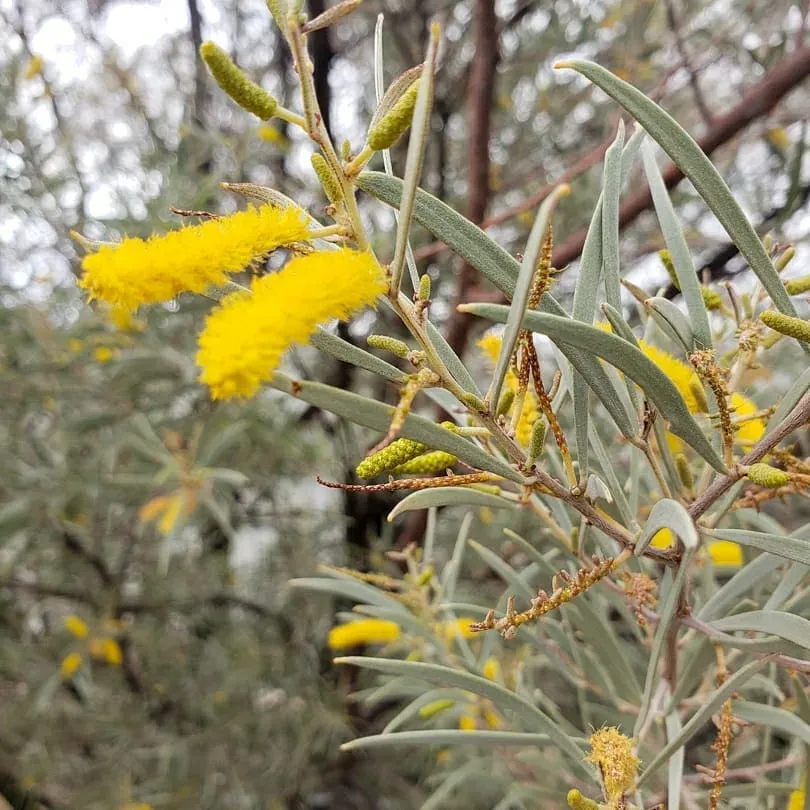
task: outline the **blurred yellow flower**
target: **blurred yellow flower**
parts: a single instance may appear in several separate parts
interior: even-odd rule
[[[270,124],[266,124],[259,127],[258,133],[259,138],[265,142],[277,145],[282,148],[288,148],[288,141],[278,128]]]
[[[82,619],[72,614],[64,618],[64,626],[75,638],[82,639],[86,637],[88,633],[88,626]]]
[[[482,669],[482,673],[485,678],[492,681],[496,681],[500,679],[501,668],[497,659],[490,657],[486,661]]]
[[[183,292],[203,292],[213,285],[224,285],[230,274],[242,271],[253,262],[283,245],[306,239],[307,227],[301,211],[292,207],[282,208],[266,204],[260,208],[253,208],[225,217],[220,217],[145,240],[129,237],[115,245],[105,245],[82,259],[83,272],[79,284],[93,298],[133,310],[144,304],[167,302]]]
[[[68,344],[70,351],[77,353],[81,351],[84,347],[84,342],[76,338],[71,338]]]
[[[640,339],[639,347],[642,351],[670,380],[675,386],[683,398],[690,412],[694,413],[701,410],[692,388],[695,384],[700,385],[699,379],[690,365],[676,358],[664,351]]]
[[[60,668],[60,673],[63,679],[69,679],[78,670],[82,663],[82,656],[76,652],[72,652],[65,657],[61,663]]]
[[[94,357],[97,362],[102,364],[111,361],[115,355],[115,351],[108,347],[102,346],[96,348],[94,351]]]
[[[401,628],[393,621],[369,618],[351,622],[333,627],[330,631],[328,637],[328,646],[334,650],[344,649],[366,644],[384,644],[393,642],[400,638]]]
[[[764,434],[766,427],[765,423],[761,418],[746,420],[739,425],[739,429],[735,432],[734,437],[737,442],[748,445],[757,443]],[[740,393],[734,392],[730,398],[730,407],[736,417],[750,416],[760,410],[755,403]]]
[[[766,134],[767,140],[775,147],[779,149],[786,149],[790,144],[790,140],[785,129],[782,127],[775,127],[768,130]]]
[[[26,67],[24,75],[24,80],[31,80],[37,76],[41,75],[44,63],[42,57],[38,55],[32,55]]]
[[[157,496],[142,506],[139,512],[139,518],[142,522],[146,523],[160,518],[158,522],[158,530],[164,535],[169,535],[175,527],[180,517],[185,517],[191,514],[196,509],[197,501],[196,492],[186,486],[169,495]]]
[[[458,726],[460,730],[465,731],[472,731],[476,730],[477,726],[476,721],[474,717],[468,714],[463,714],[459,719]]]
[[[718,567],[739,567],[743,564],[744,560],[742,548],[738,543],[726,540],[717,540],[709,543],[707,547],[708,552],[713,564]]]
[[[666,549],[674,543],[675,537],[671,530],[666,528],[658,531],[653,537],[651,541],[651,546],[660,549]]]
[[[450,642],[457,638],[461,638],[468,640],[478,635],[469,627],[477,621],[472,617],[461,617],[453,621],[439,623],[438,627],[439,631],[444,637],[446,641]]]
[[[145,330],[145,325],[142,321],[135,318],[131,310],[122,306],[119,305],[110,307],[107,314],[110,321],[119,331],[130,332],[141,332]]]
[[[804,790],[793,790],[790,795],[787,810],[804,810],[805,804],[805,794]]]
[[[451,699],[441,699],[430,702],[419,709],[419,716],[423,719],[430,719],[440,713],[455,705],[455,701]]]
[[[198,364],[201,368],[200,380],[209,386],[213,399],[251,397],[257,393],[262,383],[270,379],[286,351],[294,344],[306,343],[319,325],[334,318],[345,321],[365,307],[373,305],[386,288],[385,272],[370,253],[343,248],[335,251],[319,252],[296,257],[281,270],[254,280],[251,293],[237,293],[229,296],[209,315],[199,341]]]
[[[488,727],[495,729],[500,729],[503,725],[503,721],[500,715],[492,709],[486,709],[484,712],[484,719]]]

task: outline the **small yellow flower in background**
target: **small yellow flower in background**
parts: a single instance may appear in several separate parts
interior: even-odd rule
[[[616,727],[603,727],[592,734],[589,740],[591,750],[585,759],[598,767],[601,775],[605,793],[609,803],[608,808],[619,808],[623,795],[634,790],[639,764],[639,760],[635,752],[633,740],[625,736]]]
[[[84,342],[76,338],[71,338],[68,344],[70,351],[77,353],[83,350],[84,346]]]
[[[793,790],[790,795],[787,810],[804,810],[805,802],[805,794],[804,790]]]
[[[477,726],[476,721],[474,717],[468,714],[463,714],[459,719],[458,726],[460,730],[465,731],[472,731],[476,730]]]
[[[278,128],[269,124],[259,126],[258,133],[258,137],[265,142],[277,145],[285,150],[288,146],[289,142]]]
[[[439,699],[422,706],[419,710],[419,716],[423,719],[430,719],[434,717],[438,714],[446,710],[455,706],[456,701],[451,699]]]
[[[742,548],[738,543],[726,540],[717,540],[709,543],[707,547],[708,553],[714,565],[718,567],[739,567],[743,564],[744,560]]]
[[[790,139],[786,131],[783,127],[775,127],[767,130],[766,137],[768,142],[778,149],[786,149],[790,144]]]
[[[117,245],[105,245],[82,259],[84,273],[78,284],[93,298],[134,311],[142,304],[155,304],[171,300],[182,292],[201,293],[211,286],[224,284],[230,274],[243,270],[253,262],[283,245],[306,239],[307,229],[302,212],[297,209],[267,205],[179,229],[147,240],[127,238]]]
[[[41,75],[44,64],[42,57],[38,55],[32,55],[26,67],[24,75],[24,80],[31,80],[37,76]]]
[[[446,641],[450,642],[457,638],[462,638],[466,640],[471,639],[479,635],[470,629],[471,625],[475,623],[476,619],[472,617],[461,617],[453,621],[439,623],[438,630],[444,637]]]
[[[76,639],[84,639],[88,634],[88,626],[82,619],[74,615],[70,615],[64,618],[64,626]]]
[[[398,640],[401,634],[401,628],[394,622],[386,620],[368,618],[333,627],[330,631],[328,638],[328,646],[334,650],[344,649],[366,644],[386,644]]]
[[[760,440],[764,434],[766,427],[765,423],[761,418],[747,420],[738,425],[738,429],[734,434],[735,441],[748,445],[754,444]],[[760,410],[755,403],[740,393],[735,392],[731,394],[729,405],[735,417],[749,416]]]
[[[181,517],[186,517],[193,513],[197,505],[197,496],[196,491],[188,487],[184,487],[169,495],[156,496],[141,507],[139,511],[139,518],[142,522],[147,523],[159,518],[157,526],[161,534],[168,535],[172,532]]]
[[[96,348],[94,351],[94,359],[99,363],[103,364],[111,361],[115,355],[115,351],[108,347],[102,346]]]
[[[683,398],[690,412],[695,413],[701,410],[692,388],[695,383],[700,384],[697,376],[691,366],[666,352],[642,340],[639,343],[639,347],[646,357],[652,361],[669,379],[675,386]]]
[[[675,536],[670,529],[665,528],[658,531],[653,537],[651,541],[651,546],[660,549],[665,549],[672,545],[675,541]]]
[[[294,258],[281,270],[254,280],[251,294],[239,293],[229,296],[209,316],[199,340],[198,365],[203,369],[199,380],[210,386],[212,398],[250,397],[256,394],[261,384],[269,379],[292,344],[306,343],[318,325],[335,318],[346,320],[364,307],[372,305],[387,287],[383,270],[371,254],[344,248],[329,252],[318,252]]]
[[[110,321],[119,331],[128,332],[142,332],[145,328],[145,324],[141,321],[135,318],[131,310],[123,306],[118,305],[109,308],[107,315]]]
[[[72,652],[65,657],[61,663],[60,668],[60,673],[63,679],[69,679],[80,667],[82,663],[82,656],[76,652]]]
[[[106,663],[112,666],[121,666],[123,659],[123,653],[121,647],[115,639],[108,637],[102,638],[91,638],[88,644],[88,650],[92,658]]]
[[[515,437],[522,446],[527,446],[531,439],[533,426],[540,415],[539,409],[535,393],[529,388],[525,394],[523,405],[515,433]],[[489,331],[476,344],[494,366],[497,362],[502,343],[502,337],[500,333]],[[519,386],[518,380],[512,369],[508,368],[504,383],[513,393],[517,393]]]
[[[492,709],[486,709],[483,714],[485,722],[489,728],[498,729],[503,727],[503,721],[500,715]]]
[[[490,657],[486,661],[482,669],[482,673],[485,678],[491,681],[496,681],[500,680],[501,668],[497,659]]]

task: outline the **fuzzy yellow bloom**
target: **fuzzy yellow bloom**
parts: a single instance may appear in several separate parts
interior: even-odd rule
[[[68,342],[68,346],[71,352],[77,353],[83,350],[84,344],[82,340],[75,338],[73,338]]]
[[[501,670],[500,665],[497,659],[490,657],[486,661],[482,669],[482,673],[485,678],[491,681],[496,681],[500,680],[500,676]]]
[[[334,627],[330,630],[328,638],[328,646],[335,651],[365,644],[385,644],[398,640],[401,634],[401,628],[393,621],[369,618],[356,621]]]
[[[345,320],[364,307],[372,304],[386,288],[384,272],[371,254],[347,249],[317,253],[295,257],[280,271],[255,280],[252,285],[252,294],[242,293],[228,296],[220,307],[211,313],[200,337],[197,361],[202,370],[200,380],[209,386],[214,399],[253,396],[278,366],[283,355],[292,344],[306,343],[318,325],[334,318]]]
[[[701,409],[692,389],[692,385],[700,382],[691,366],[660,349],[642,340],[640,340],[639,347],[642,351],[670,380],[675,386],[683,398],[690,412],[695,413]]]
[[[585,759],[597,766],[600,772],[609,808],[619,807],[623,796],[634,789],[639,765],[639,760],[635,752],[633,740],[625,736],[616,727],[603,727],[592,734],[589,740],[591,750]]]
[[[121,666],[123,659],[123,653],[121,647],[115,639],[109,638],[105,638],[103,641],[103,655],[105,662],[112,666]]]
[[[135,318],[131,310],[123,306],[111,306],[108,311],[107,316],[112,324],[120,331],[125,332],[142,332],[145,328],[145,324],[141,321]]]
[[[477,727],[476,721],[474,717],[468,714],[463,714],[459,719],[458,725],[460,730],[465,731],[475,731]]]
[[[24,74],[24,80],[31,80],[42,73],[44,63],[42,57],[38,55],[32,55],[26,67]]]
[[[739,429],[734,434],[735,441],[747,445],[754,444],[760,440],[764,434],[766,426],[762,419],[747,420],[738,425]],[[755,403],[740,393],[735,392],[731,395],[729,403],[735,417],[743,417],[752,415],[759,410]]]
[[[258,137],[262,140],[269,143],[277,145],[284,148],[288,147],[288,141],[277,127],[267,124],[258,128]]]
[[[804,810],[805,802],[805,792],[802,790],[793,790],[790,795],[787,810]]]
[[[65,657],[61,663],[60,668],[60,673],[63,679],[69,679],[78,670],[82,663],[82,656],[76,652],[72,652]]]
[[[158,519],[158,530],[164,535],[169,535],[176,525],[179,519],[192,513],[196,507],[197,502],[195,493],[187,489],[181,489],[169,495],[156,496],[141,507],[139,511],[139,519],[145,523]]]
[[[707,547],[709,555],[714,565],[718,567],[740,567],[744,561],[742,549],[740,545],[734,542],[726,540],[717,540],[709,543]]]
[[[75,638],[82,639],[86,637],[88,633],[88,626],[81,618],[75,615],[70,615],[64,618],[64,626]]]
[[[180,229],[147,240],[128,238],[116,245],[103,245],[99,250],[84,257],[82,264],[84,272],[79,284],[94,298],[135,311],[139,305],[165,302],[184,292],[201,293],[211,286],[226,283],[229,274],[238,272],[282,245],[305,239],[308,231],[302,213],[296,209],[266,205]]]
[[[103,364],[109,362],[115,357],[115,351],[109,347],[102,346],[96,348],[94,351],[94,357],[97,363]]]
[[[461,617],[453,621],[439,623],[438,629],[448,643],[459,637],[467,640],[474,638],[477,634],[469,628],[475,623],[476,619],[472,617]]]
[[[530,388],[525,395],[521,412],[516,428],[515,437],[522,446],[527,447],[531,439],[533,426],[540,414],[536,396]],[[494,366],[498,358],[502,343],[501,333],[489,332],[478,341],[477,345]],[[507,371],[505,382],[508,390],[516,393],[519,387],[518,379],[511,368]]]

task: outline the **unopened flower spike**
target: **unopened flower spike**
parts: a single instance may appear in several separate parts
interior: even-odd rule
[[[386,288],[383,269],[370,253],[343,248],[335,251],[314,253],[294,258],[281,271],[253,280],[251,293],[236,293],[227,297],[209,316],[199,340],[198,364],[202,369],[200,380],[210,386],[212,398],[250,397],[257,393],[261,384],[269,380],[291,344],[306,343],[318,325],[335,318],[346,320],[365,307],[373,305]]]
[[[746,472],[747,477],[753,482],[761,486],[768,488],[776,488],[784,486],[790,483],[791,479],[789,474],[785,471],[774,467],[768,464],[762,462],[751,465]]]
[[[327,197],[332,204],[336,205],[343,200],[343,192],[339,182],[326,160],[320,153],[316,152],[311,155],[311,164]]]
[[[810,291],[810,275],[806,275],[786,282],[785,287],[789,295],[798,295]]]
[[[407,475],[426,475],[442,472],[454,466],[457,460],[456,457],[449,453],[437,450],[416,457],[405,463],[394,468],[392,472],[396,474]]]
[[[224,51],[211,41],[207,41],[200,46],[200,54],[218,85],[240,106],[263,120],[268,120],[274,116],[278,109],[278,104],[275,98],[258,85],[250,80],[242,70],[235,65]]]
[[[399,438],[386,447],[370,455],[358,464],[355,472],[358,478],[365,479],[375,478],[382,473],[393,469],[428,451],[429,447],[423,443],[405,438]]]
[[[774,266],[777,272],[780,273],[784,270],[793,259],[795,255],[795,247],[792,245],[787,247],[775,262]]]
[[[409,87],[389,112],[378,121],[368,134],[367,143],[372,150],[379,151],[390,148],[394,144],[410,125],[414,112],[416,100],[421,81],[417,80]]]
[[[402,359],[407,359],[410,353],[410,349],[403,341],[389,336],[372,334],[368,336],[367,341],[368,345],[374,348],[389,352]]]
[[[230,274],[242,271],[254,261],[267,255],[278,247],[308,238],[307,226],[300,210],[266,205],[180,229],[147,240],[128,238],[114,245],[104,245],[82,259],[83,274],[78,284],[89,293],[90,297],[133,310],[139,306],[170,301],[182,292],[203,293],[208,287],[224,285]]]
[[[796,317],[789,316],[777,311],[767,310],[761,314],[760,320],[773,330],[787,336],[797,339],[806,343],[810,343],[810,322],[804,320]]]

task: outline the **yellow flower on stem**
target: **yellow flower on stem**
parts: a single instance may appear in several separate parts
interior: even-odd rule
[[[738,568],[743,564],[744,560],[741,546],[737,543],[726,540],[717,540],[709,543],[707,547],[709,555],[713,564],[717,567],[729,567]]]
[[[805,804],[805,794],[804,790],[793,790],[790,795],[787,810],[804,810]]]
[[[139,518],[143,523],[158,520],[158,530],[164,535],[169,535],[172,531],[181,517],[186,517],[193,512],[197,504],[196,490],[184,487],[169,495],[157,496],[142,506],[139,512]]]
[[[460,730],[465,731],[475,731],[477,727],[476,721],[474,717],[468,714],[463,714],[459,719],[458,725]]]
[[[306,238],[307,228],[302,212],[292,207],[286,208],[267,205],[179,229],[147,240],[127,238],[117,245],[105,245],[84,257],[82,264],[84,272],[79,284],[93,298],[134,311],[140,305],[169,301],[182,292],[202,293],[210,286],[225,284],[229,274],[238,272],[279,247]]]
[[[60,673],[63,679],[70,679],[80,667],[82,663],[82,656],[76,652],[72,652],[65,657],[61,663],[60,668]]]
[[[596,765],[600,771],[609,809],[617,808],[622,805],[623,797],[634,789],[639,765],[639,760],[635,752],[633,740],[625,736],[616,727],[603,727],[592,734],[589,739],[590,753],[586,756],[586,760]]]
[[[86,637],[88,633],[88,626],[82,619],[74,615],[70,615],[64,618],[64,626],[75,638],[82,639]]]
[[[469,628],[478,620],[472,617],[460,617],[454,621],[442,622],[438,627],[445,640],[449,642],[459,638],[467,640],[474,638],[477,634]]]
[[[328,646],[334,650],[340,650],[366,644],[383,644],[390,643],[399,639],[401,632],[399,625],[392,621],[370,618],[351,622],[331,628],[328,638]]]
[[[115,351],[109,347],[102,346],[96,348],[94,351],[94,358],[98,363],[103,364],[111,361],[115,355]]]
[[[294,258],[280,271],[256,279],[252,285],[252,295],[246,292],[230,295],[210,314],[199,340],[198,365],[203,369],[199,379],[210,387],[212,398],[251,397],[257,393],[261,384],[270,379],[285,352],[294,344],[306,343],[318,325],[335,318],[346,320],[365,306],[371,305],[386,288],[384,271],[371,254],[344,248],[329,252],[318,252]]]

